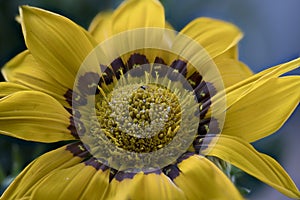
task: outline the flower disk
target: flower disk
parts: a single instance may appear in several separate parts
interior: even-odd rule
[[[215,113],[216,107],[220,107],[220,101],[212,106],[211,98],[217,91],[222,89],[222,83],[218,71],[210,61],[209,57],[199,44],[195,44],[189,38],[178,35],[176,39],[172,38],[176,33],[165,29],[148,28],[129,31],[115,36],[98,45],[82,64],[77,76],[72,93],[72,102],[74,121],[78,134],[86,149],[103,164],[120,171],[147,171],[155,169],[161,169],[175,162],[180,156],[189,151],[199,153],[201,149],[208,145],[212,145],[210,140],[205,141],[205,135],[218,134],[222,123],[222,114],[217,117]],[[192,55],[190,51],[180,52],[180,41],[188,42],[197,54]],[[125,42],[134,35],[135,43]],[[118,51],[108,51],[116,45],[118,46]],[[175,43],[170,46],[167,42]]]
[[[162,148],[172,140],[179,128],[181,116],[181,109],[176,95],[170,92],[169,90],[153,84],[149,84],[147,85],[131,85],[123,87],[120,92],[117,90],[113,92],[116,95],[109,94],[108,97],[102,98],[97,103],[97,114],[99,122],[102,126],[102,130],[105,134],[115,145],[128,151],[141,152],[151,152]],[[130,92],[134,89],[133,93]]]

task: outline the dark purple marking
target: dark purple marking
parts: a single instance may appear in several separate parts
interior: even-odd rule
[[[81,114],[80,111],[70,108],[68,108],[64,107],[70,115],[71,115],[75,118],[80,119],[81,118]]]
[[[198,102],[201,106],[202,108],[200,111],[200,119],[203,119],[205,116],[211,105],[211,97],[215,95],[216,94],[216,90],[212,83],[207,82],[203,81],[194,89],[194,93],[196,97]]]
[[[196,154],[192,152],[186,152],[184,153],[178,158],[176,163],[178,164],[192,156]]]
[[[187,73],[187,63],[185,61],[179,60],[174,60],[170,66],[172,68],[175,70],[179,70],[177,71],[185,77],[186,77]]]
[[[199,122],[199,126],[201,126],[209,124],[211,119],[209,118],[205,118],[207,119],[203,119]]]
[[[68,144],[66,148],[66,150],[70,151],[73,155],[81,158],[87,158],[91,156],[90,153],[89,153],[81,142],[76,142],[74,143]]]
[[[74,118],[80,119],[81,118],[81,114],[79,110],[73,110],[72,113]]]
[[[215,135],[220,133],[221,132],[219,126],[218,120],[214,118],[211,118],[210,121],[209,126],[209,130],[208,134],[212,134]]]
[[[209,101],[208,99],[206,103],[205,101],[205,105],[203,105],[203,107],[201,111],[200,112],[200,119],[204,119],[204,118],[206,115],[210,107],[211,103],[210,99]]]
[[[205,137],[200,135],[196,137],[193,142],[193,146],[195,150],[195,153],[199,154],[201,148],[203,143],[203,138]]]
[[[128,68],[131,69],[136,65],[140,65],[149,64],[149,62],[146,57],[146,56],[141,54],[135,53],[133,54],[129,57],[129,58],[127,62]]]
[[[205,118],[207,119],[203,119],[199,122],[198,131],[198,135],[206,136],[204,135],[208,134],[216,134],[220,133],[220,130],[218,120],[214,118]],[[208,126],[206,129],[205,126]],[[208,127],[208,132],[207,130]]]
[[[64,96],[69,105],[73,107],[73,106],[75,107],[82,106],[87,104],[87,100],[84,96],[77,93],[70,89],[68,89],[66,93],[65,92]]]
[[[211,119],[209,118],[205,118],[207,119],[203,119],[199,122],[199,126],[201,126],[208,125]]]
[[[209,108],[211,104],[211,101],[209,96],[205,97],[200,103],[202,105],[202,109],[209,107],[207,108]]]
[[[201,81],[194,90],[194,93],[196,97],[198,102],[201,102],[204,98],[208,96],[209,98],[209,92],[205,81]]]
[[[206,101],[206,99],[210,98],[216,94],[217,92],[215,88],[212,83],[207,82],[203,81],[194,89],[194,92],[198,100],[198,102],[205,101]]]
[[[110,183],[114,177],[115,177],[118,172],[118,170],[111,168],[110,167],[109,181]]]
[[[68,127],[69,131],[70,130],[72,134],[75,138],[79,139],[79,136],[81,136],[85,134],[86,130],[86,129],[83,122],[80,121],[80,119],[72,116],[70,118],[70,125]]]
[[[98,84],[101,86],[104,82],[107,85],[111,84],[113,81],[114,73],[111,68],[110,68],[107,66],[100,64],[100,69],[102,73],[101,72],[101,77]]]
[[[141,54],[135,53],[131,55],[127,62],[127,65],[129,70],[133,68],[135,68],[134,73],[130,74],[134,77],[139,77],[143,75],[144,75],[144,71],[139,68],[138,67],[138,66],[146,64],[149,64],[149,62],[146,57],[146,56]]]
[[[71,108],[64,107],[69,114],[72,115],[73,113],[73,109]]]
[[[75,137],[73,138],[79,139],[79,136],[76,129],[74,122],[72,117],[70,117],[70,125],[66,128],[68,128],[69,131],[70,129],[71,134]]]
[[[104,172],[105,171],[109,169],[109,167],[105,165],[95,158],[93,157],[90,158],[84,162],[87,166],[91,166],[95,168],[96,170],[100,170]]]
[[[208,132],[206,128],[205,127],[205,126],[209,126],[210,120],[212,119],[208,118],[206,119],[204,119],[200,121],[198,126],[198,130],[197,134],[201,136],[205,136]]]
[[[114,179],[115,179],[120,182],[124,180],[125,179],[133,179],[133,178],[136,174],[137,173],[132,173],[120,171],[118,171],[114,177]]]
[[[166,64],[162,58],[158,57],[156,57],[154,61],[154,66],[157,65],[166,65]]]
[[[65,98],[67,102],[71,107],[72,105],[72,94],[74,92],[70,89],[69,88],[63,96],[65,97]]]
[[[100,92],[96,90],[98,90],[98,85],[100,78],[100,76],[96,73],[92,72],[88,72],[83,75],[79,77],[78,81],[78,85],[77,86],[81,94],[86,95],[93,95]]]
[[[214,85],[212,84],[214,83],[206,82],[206,87],[209,92],[210,97],[215,96],[217,93],[217,91]]]
[[[177,81],[181,79],[180,75],[184,76],[185,77],[186,77],[187,71],[186,66],[186,62],[185,62],[181,60],[176,60],[174,61],[173,61],[168,71],[167,76],[170,80],[175,81]]]
[[[201,82],[203,77],[200,75],[198,71],[195,71],[191,76],[186,79],[189,81],[189,82],[192,88],[195,89]]]
[[[76,92],[73,91],[73,97],[72,106],[74,107],[83,106],[87,104],[87,100],[85,96],[81,95]]]
[[[117,79],[120,79],[121,73],[122,75],[121,70],[124,73],[128,72],[127,71],[125,66],[121,58],[119,56],[118,58],[114,60],[111,64],[111,66],[115,75]]]
[[[202,139],[204,138],[211,137],[220,133],[218,122],[215,118],[208,118],[201,120],[199,123],[197,137],[194,139],[193,144],[194,149],[195,147],[195,152],[198,154],[202,146],[203,141]],[[206,139],[205,139],[206,141],[208,140]]]
[[[180,175],[180,170],[176,164],[175,165],[173,164],[174,165],[169,165],[163,168],[163,173],[168,176],[171,180],[173,180]]]

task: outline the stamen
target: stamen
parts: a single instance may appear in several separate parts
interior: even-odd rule
[[[223,87],[218,71],[209,57],[198,43],[194,42],[180,34],[176,36],[176,44],[164,30],[150,28],[145,31],[140,29],[133,31],[121,33],[99,45],[83,62],[74,85],[73,91],[67,91],[64,96],[66,100],[78,114],[72,119],[70,131],[75,132],[73,127],[76,126],[77,134],[87,150],[104,165],[114,169],[109,172],[111,181],[118,171],[124,171],[131,173],[137,173],[141,171],[148,172],[176,163],[177,159],[189,149],[198,151],[206,141],[202,141],[201,137],[206,138],[208,133],[214,133],[218,128],[223,126],[223,115],[218,113],[226,103],[221,99],[212,105],[211,98],[215,91],[222,91]],[[122,47],[119,52],[110,51],[119,47],[119,43],[133,37],[138,40],[131,45],[121,45]],[[149,43],[138,39],[157,34],[159,39]],[[182,41],[189,44],[189,51],[182,51],[182,46],[177,41]],[[219,126],[213,127],[212,118],[218,116]],[[210,123],[203,123],[208,118]],[[96,167],[101,166],[91,161]]]
[[[101,129],[106,135],[115,145],[128,151],[141,152],[151,152],[162,148],[171,141],[176,134],[180,127],[181,111],[179,102],[175,94],[168,89],[155,84],[141,85],[134,84],[132,85],[125,86],[113,92],[105,99],[100,99],[103,103],[101,104],[97,103],[96,108],[99,122],[102,126]]]
[[[90,84],[89,80],[84,79],[87,75],[80,79],[82,83],[86,83],[88,90],[90,85],[96,91],[94,95],[86,95],[88,103],[79,110],[81,114],[80,121],[84,122],[83,124],[76,122],[77,131],[84,132],[84,134],[79,133],[80,138],[90,153],[101,163],[118,171],[124,171],[127,173],[136,173],[140,171],[148,172],[154,169],[158,169],[173,163],[185,152],[190,148],[194,148],[199,144],[193,145],[193,142],[196,137],[201,112],[200,103],[195,94],[194,90],[185,77],[187,73],[186,62],[179,60],[174,61],[172,67],[168,67],[158,63],[142,65],[139,64],[147,61],[146,57],[139,54],[134,54],[124,67],[118,65],[124,62],[120,59],[116,59],[107,67],[100,64],[102,73],[99,77],[98,88],[94,88],[94,79]],[[128,63],[134,64],[131,70],[124,74]],[[90,165],[101,166],[91,161]],[[116,73],[121,77],[117,81]],[[112,179],[115,175],[112,170],[111,177]],[[75,95],[72,99],[76,101]],[[203,109],[207,107],[203,104]]]

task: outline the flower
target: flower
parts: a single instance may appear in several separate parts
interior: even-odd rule
[[[6,135],[32,141],[44,142],[71,141],[67,145],[42,155],[26,167],[4,193],[1,199],[243,199],[230,180],[207,156],[213,156],[232,164],[273,187],[291,198],[300,198],[300,192],[283,168],[272,158],[255,150],[250,143],[270,135],[282,126],[299,102],[300,76],[282,76],[286,73],[298,67],[300,63],[298,59],[271,68],[254,75],[237,57],[237,44],[243,34],[232,24],[208,18],[195,19],[177,34],[166,28],[172,28],[165,20],[163,7],[157,0],[127,0],[112,13],[102,13],[95,17],[88,32],[65,17],[44,10],[23,5],[20,10],[20,19],[27,49],[5,65],[2,71],[7,81],[0,84],[0,132]],[[219,72],[224,84],[220,84]]]

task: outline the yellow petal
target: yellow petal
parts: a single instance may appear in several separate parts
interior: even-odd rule
[[[4,97],[13,93],[21,91],[29,90],[30,89],[26,87],[15,83],[5,82],[0,82],[0,98]]]
[[[132,177],[121,180],[117,180],[114,178],[111,182],[107,194],[107,199],[114,200],[139,199],[148,200],[164,199],[181,200],[186,199],[182,191],[172,183],[170,179],[163,174],[149,173],[151,174],[145,174],[141,172],[141,173],[136,174]]]
[[[2,70],[4,77],[7,81],[14,82],[32,89],[46,93],[57,99],[60,103],[66,107],[70,106],[68,102],[66,102],[66,98],[64,96],[68,90],[73,88],[74,80],[67,76],[65,70],[60,70],[50,67],[49,69],[45,66],[39,64],[28,50],[26,50],[15,57],[6,64]]]
[[[295,59],[289,62],[278,65],[267,69],[255,74],[247,79],[246,79],[235,84],[228,88],[226,88],[226,93],[232,92],[234,93],[238,93],[238,95],[233,99],[236,99],[239,95],[243,93],[245,93],[256,87],[260,84],[263,84],[270,79],[278,77],[282,75],[299,67],[300,65],[300,58]],[[230,98],[229,100],[229,105],[233,102]],[[243,92],[241,93],[241,89]]]
[[[282,193],[292,198],[300,198],[300,193],[296,186],[282,167],[272,158],[267,155],[258,152],[249,144],[243,140],[236,137],[229,136],[225,135],[222,135],[216,139],[216,144],[212,148],[208,148],[205,152],[201,152],[207,155],[215,156],[232,164],[244,171],[260,180],[273,187]]]
[[[88,29],[91,35],[95,38],[98,43],[100,43],[111,36],[112,34],[112,16],[113,12],[101,12],[94,18],[90,25],[89,29]]]
[[[101,199],[105,200],[105,192],[107,189],[109,185],[109,180],[110,170],[101,169],[97,169],[97,170],[94,175],[89,181],[89,183],[86,187],[81,197],[81,199]]]
[[[184,191],[188,199],[195,200],[193,199],[204,200],[212,199],[225,200],[234,200],[243,199],[233,184],[223,172],[219,169],[210,161],[204,157],[198,155],[194,155],[178,164],[178,167],[180,171],[180,175],[174,179],[175,184]]]
[[[239,41],[243,35],[237,27],[232,24],[219,20],[208,18],[198,18],[189,23],[186,27],[181,30],[180,33],[184,34],[190,37],[199,43],[202,47],[206,49],[206,50],[212,58],[214,58],[219,55],[220,55],[235,46]]]
[[[57,73],[57,78],[61,80],[65,79],[67,83],[71,82],[73,81],[78,69],[85,58],[90,52],[96,44],[92,39],[87,32],[70,20],[57,14],[41,9],[28,6],[22,6],[20,9],[20,14],[22,22],[22,28],[26,44],[30,52],[38,63],[43,66],[45,70],[51,69],[54,71],[58,71],[61,73]]]
[[[158,27],[165,28],[165,21],[164,8],[158,0],[127,0],[120,5],[116,10],[113,15],[113,32],[114,34],[118,33],[132,29],[148,27]]]
[[[87,152],[82,151],[82,143],[74,143],[62,147],[47,153],[41,156],[28,165],[16,178],[4,193],[1,199],[12,200],[26,198],[33,199],[29,196],[31,196],[33,190],[38,183],[46,177],[47,177],[49,173],[57,171],[71,167],[81,162],[84,158],[83,154]]]
[[[34,91],[23,91],[14,93],[1,99],[0,100],[0,133],[10,136],[26,140],[45,142],[53,142],[65,140],[71,140],[75,139],[68,128],[70,125],[70,114],[53,98],[43,93]]]
[[[113,12],[111,11],[104,11],[106,12],[101,12],[95,16],[90,25],[88,29],[89,33],[93,36],[98,43],[100,43],[112,36],[112,27],[113,21],[112,23]],[[165,28],[169,29],[174,30],[173,26],[170,23],[166,22],[165,23]]]
[[[236,93],[227,93],[227,99],[235,102],[228,104],[230,105],[227,109],[225,123],[221,134],[236,136],[244,139],[249,142],[255,141],[265,137],[273,133],[282,126],[297,106],[300,99],[300,77],[290,77],[272,78],[263,84],[259,84],[250,91],[245,94],[241,94],[237,99]]]
[[[234,59],[219,57],[217,57],[214,61],[219,70],[220,74],[221,74],[222,78],[225,88],[226,88],[234,84],[244,80],[248,78],[253,75],[253,74],[249,68],[244,64],[241,62]]]
[[[235,45],[227,50],[223,53],[216,57],[215,58],[215,59],[219,58],[232,59],[237,60],[239,59],[238,44]]]
[[[108,179],[109,171],[107,168],[104,172],[101,170],[97,171],[94,167],[88,166],[84,163],[81,163],[74,166],[64,169],[53,171],[49,175],[36,185],[32,195],[32,199],[62,200],[69,199],[100,199],[102,195],[108,184],[109,178]],[[95,184],[93,187],[94,190],[89,193],[84,195],[85,191],[91,184]],[[106,182],[102,181],[100,183],[100,177],[106,179]],[[95,198],[91,198],[94,196]]]

